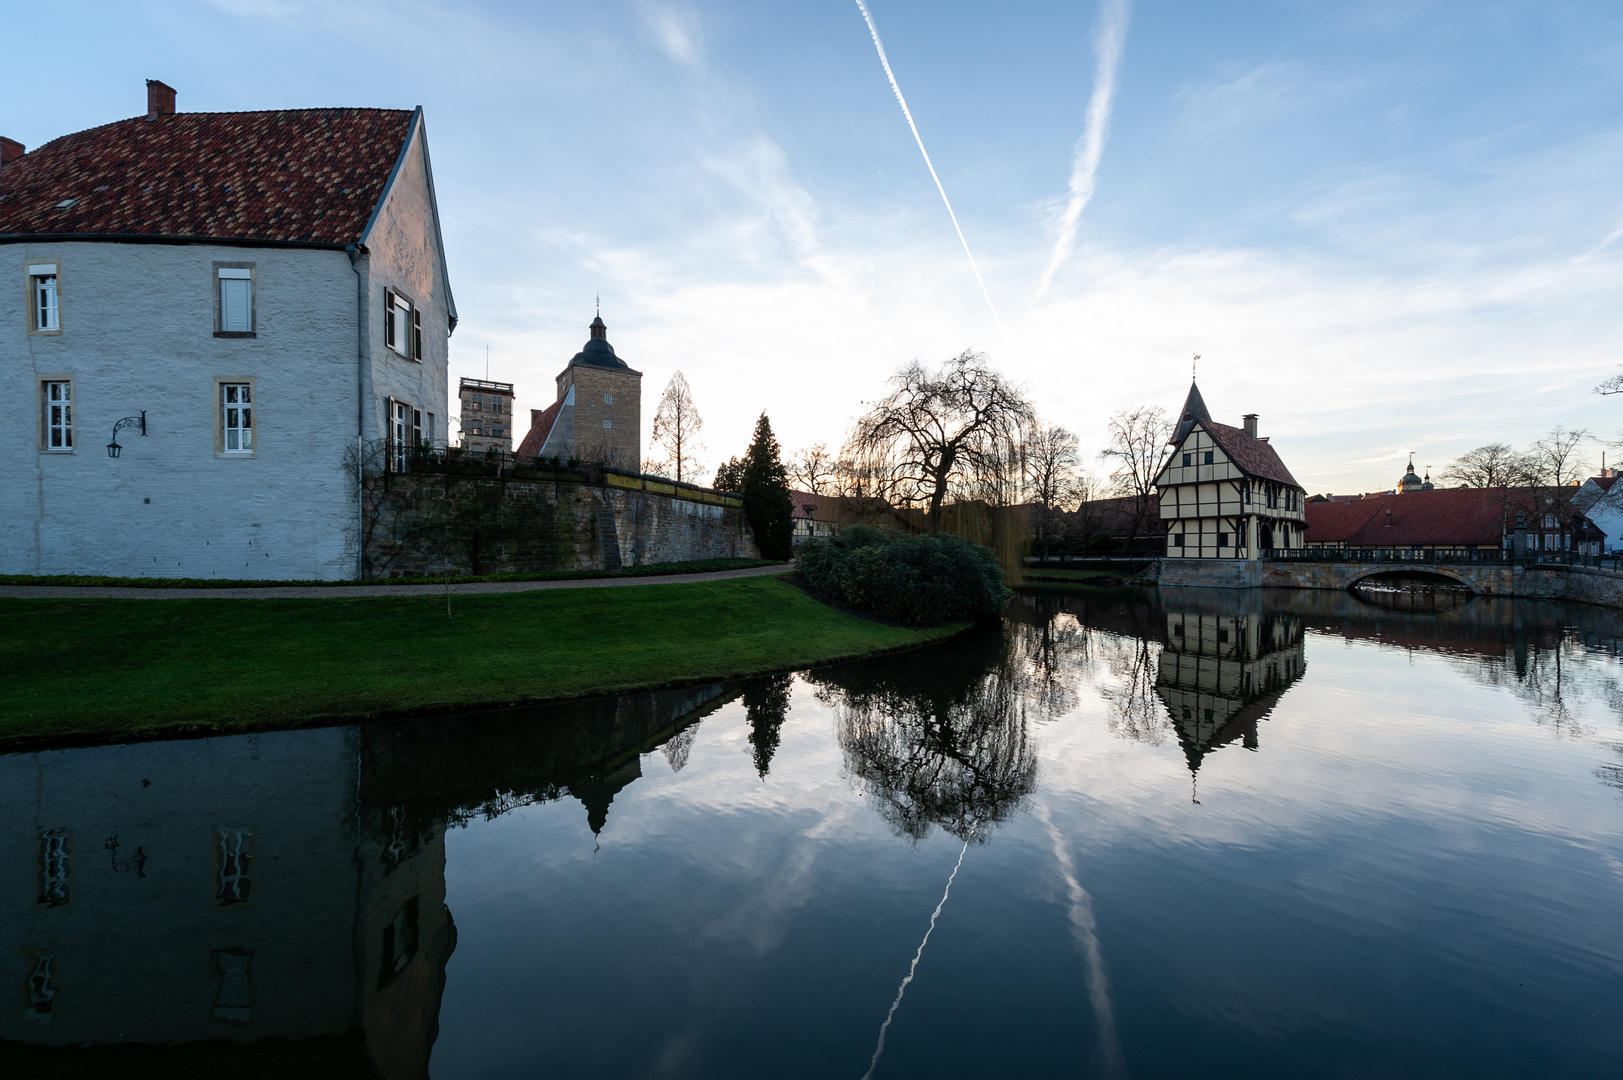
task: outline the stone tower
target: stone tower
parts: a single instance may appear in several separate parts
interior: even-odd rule
[[[590,338],[557,377],[557,400],[563,402],[574,390],[573,429],[575,455],[584,460],[597,461],[640,473],[641,460],[640,389],[642,375],[619,358],[606,338],[606,327],[599,314],[590,325]]]

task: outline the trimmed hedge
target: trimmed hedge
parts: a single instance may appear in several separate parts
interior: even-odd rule
[[[948,534],[912,536],[859,525],[847,527],[834,538],[809,540],[800,548],[796,565],[805,582],[814,590],[894,622],[915,626],[994,617],[1000,613],[1013,593],[1005,586],[1002,571],[991,548]]]

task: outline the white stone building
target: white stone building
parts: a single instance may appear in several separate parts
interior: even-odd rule
[[[344,578],[357,576],[358,484],[347,464],[362,446],[397,457],[412,443],[444,444],[448,408],[447,347],[456,319],[440,231],[422,111],[339,108],[235,113],[178,113],[172,88],[151,82],[147,114],[56,139],[26,154],[14,141],[0,139],[0,277],[13,281],[0,294],[0,573],[243,578]]]

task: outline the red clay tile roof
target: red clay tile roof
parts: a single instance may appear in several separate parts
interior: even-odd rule
[[[557,420],[564,402],[561,398],[545,410],[532,410],[532,426],[515,451],[517,456],[532,458],[540,453]]]
[[[820,495],[791,489],[792,517],[796,519],[823,521],[840,521],[844,512],[844,500],[836,497]]]
[[[52,140],[0,169],[0,237],[59,235],[179,237],[341,245],[357,241],[377,204],[412,125],[413,111],[336,108],[232,113],[180,113],[123,120]]]
[[[1399,494],[1386,493],[1348,502],[1313,501],[1305,505],[1306,542],[1366,547],[1403,547],[1433,545],[1497,546],[1501,543],[1506,506],[1499,491],[1494,489],[1442,489]]]
[[[1199,424],[1206,429],[1228,457],[1246,474],[1286,484],[1293,487],[1300,487],[1270,444],[1250,436],[1242,429],[1200,419]]]

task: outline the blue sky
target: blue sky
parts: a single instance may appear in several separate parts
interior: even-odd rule
[[[875,0],[868,7],[1001,319],[994,322],[890,88],[855,0],[436,4],[221,0],[213,4],[33,6],[12,13],[10,29],[40,63],[8,64],[0,132],[30,145],[144,110],[143,78],[169,81],[184,111],[354,105],[425,108],[461,324],[452,342],[452,375],[490,375],[518,383],[521,409],[550,404],[552,378],[583,341],[597,293],[618,351],[645,374],[645,422],[672,371],[685,371],[705,419],[709,464],[741,451],[756,413],[768,411],[787,451],[821,439],[832,444],[898,365],[980,348],[1095,453],[1110,412],[1149,402],[1177,409],[1198,351],[1202,393],[1220,421],[1251,411],[1309,491],[1389,488],[1410,449],[1434,467],[1487,440],[1526,444],[1559,422],[1618,437],[1623,401],[1589,393],[1623,358],[1623,5],[1596,2],[1116,2],[1119,56],[1093,191],[1048,291],[1039,292],[1067,204],[1075,148],[1086,127],[1108,7],[1089,2],[976,4]]]

